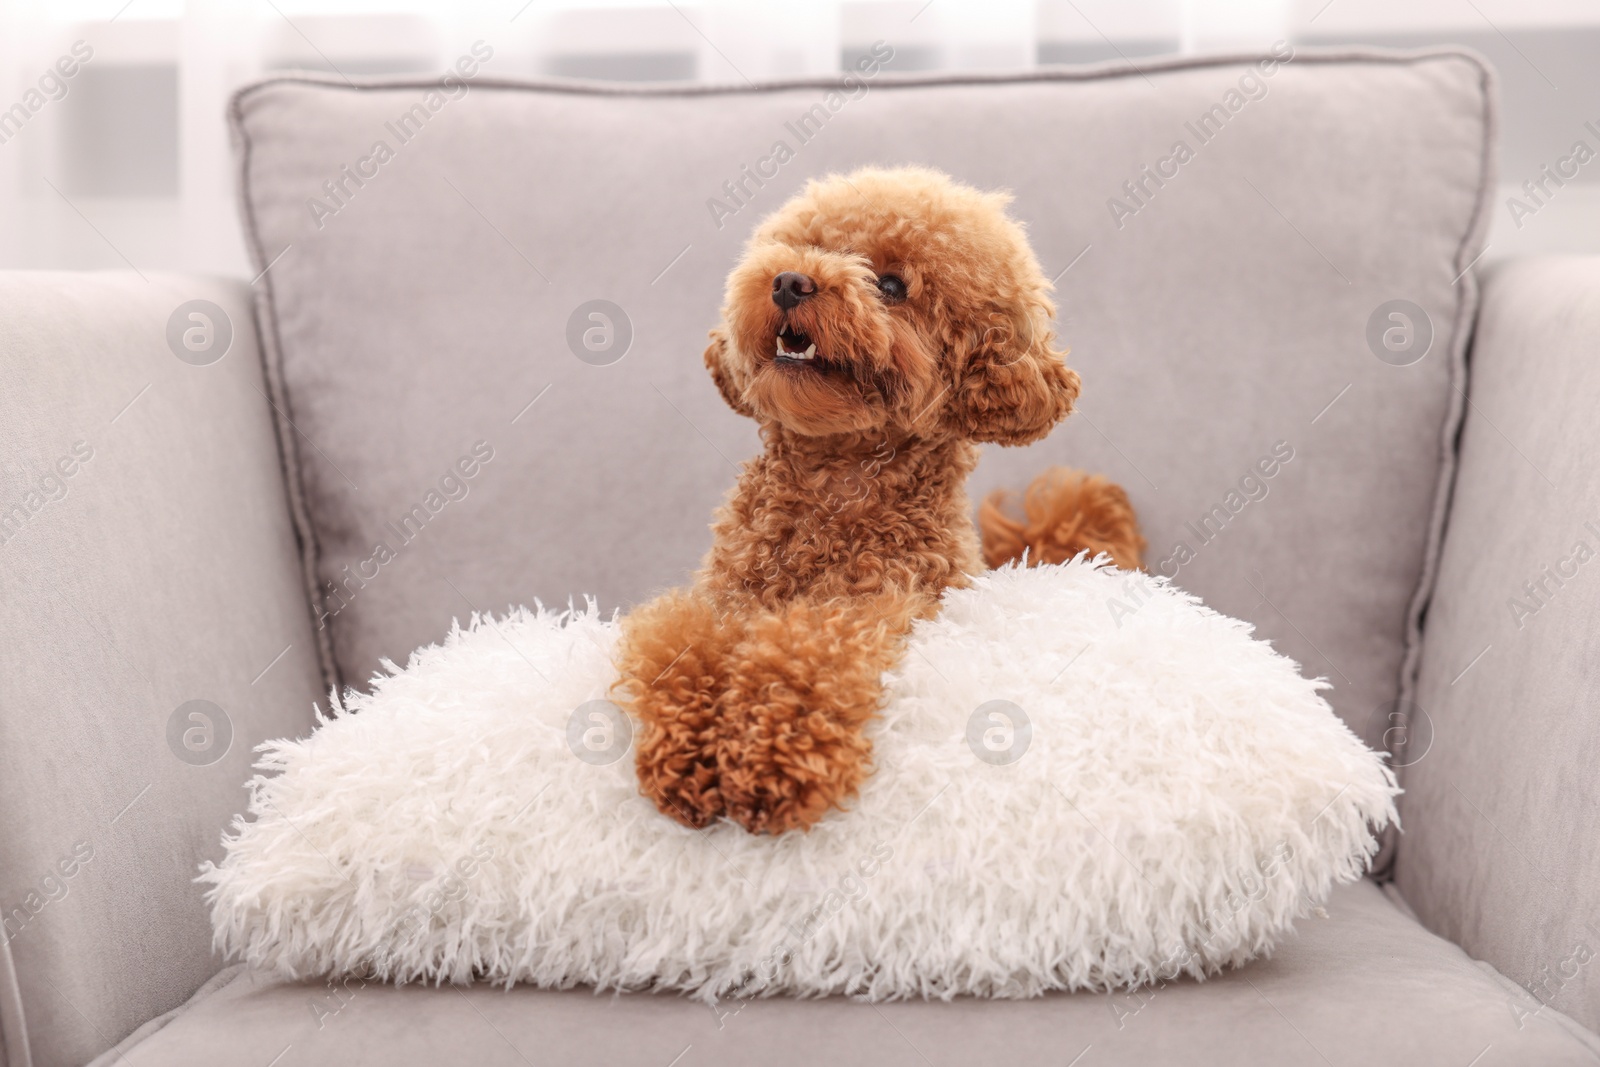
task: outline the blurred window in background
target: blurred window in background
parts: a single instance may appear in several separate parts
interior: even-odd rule
[[[224,116],[228,96],[239,86],[282,70],[310,70],[336,78],[439,73],[480,39],[495,50],[479,76],[747,84],[850,70],[881,41],[895,50],[888,72],[1024,71],[1066,64],[1105,63],[1133,68],[1160,56],[1265,50],[1278,40],[1302,47],[1469,45],[1498,67],[1503,105],[1497,201],[1490,256],[1551,251],[1600,252],[1600,160],[1600,72],[1600,5],[1589,0],[1108,0],[837,0],[800,4],[631,0],[627,4],[546,0],[386,3],[375,0],[103,0],[0,0],[0,268],[183,270],[250,275],[235,215],[232,165]]]

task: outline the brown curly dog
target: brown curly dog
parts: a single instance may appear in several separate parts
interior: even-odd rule
[[[943,590],[966,585],[983,567],[964,484],[978,459],[980,441],[1019,446],[1041,438],[1071,411],[1080,383],[1053,346],[1051,289],[1019,225],[1004,212],[1010,197],[965,187],[930,169],[869,169],[813,183],[759,226],[728,282],[724,311],[703,359],[728,405],[759,422],[765,451],[749,462],[713,525],[714,544],[691,588],[668,592],[624,618],[618,692],[638,724],[636,762],[641,791],[666,814],[696,829],[726,816],[754,833],[806,828],[853,795],[872,767],[864,726],[882,703],[882,673],[894,665],[913,621],[935,613]],[[983,513],[991,565],[1029,553],[1034,562],[1104,552],[1124,567],[1137,567],[1144,545],[1124,492],[1102,479],[1054,471],[1030,488],[1020,520],[991,499]]]

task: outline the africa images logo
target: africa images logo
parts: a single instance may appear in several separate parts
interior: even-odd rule
[[[427,123],[452,101],[465,98],[470,91],[470,79],[479,73],[480,63],[486,62],[495,54],[492,47],[480,39],[471,46],[470,55],[464,55],[441,77],[438,87],[429,89],[422,98],[393,119],[384,123],[384,129],[396,142],[392,145],[384,138],[376,139],[367,153],[356,160],[353,168],[348,164],[341,165],[333,177],[322,183],[323,196],[307,198],[306,204],[316,228],[321,231],[329,217],[337,214],[351,203],[359,191],[380,174],[383,166],[397,157],[398,150],[420,135]]]
[[[1199,149],[1209,144],[1221,134],[1228,123],[1251,103],[1265,98],[1269,91],[1268,81],[1281,66],[1294,60],[1294,48],[1281,39],[1271,46],[1269,57],[1261,59],[1236,80],[1236,86],[1226,90],[1219,101],[1182,125],[1188,136],[1176,139],[1167,154],[1152,164],[1143,164],[1136,175],[1121,184],[1121,196],[1108,197],[1106,204],[1112,221],[1119,230],[1124,228],[1127,220],[1146,208],[1164,186],[1179,176],[1183,167],[1196,157]]]
[[[728,219],[750,203],[767,182],[777,177],[782,167],[796,157],[798,150],[817,136],[826,124],[850,102],[865,97],[870,88],[868,80],[877,74],[895,55],[893,47],[879,39],[855,65],[855,70],[845,76],[840,87],[829,89],[821,101],[783,124],[784,132],[794,139],[794,146],[783,136],[775,140],[767,154],[758,158],[753,166],[742,164],[737,176],[724,182],[721,188],[722,197],[707,198],[706,206],[715,225],[720,230]]]

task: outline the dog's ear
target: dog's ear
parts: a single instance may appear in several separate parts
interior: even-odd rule
[[[743,398],[744,390],[747,384],[744,374],[737,369],[728,357],[728,341],[725,327],[719,326],[710,331],[711,342],[704,353],[704,361],[716,386],[727,404],[736,412],[750,418],[758,418],[757,414]]]
[[[954,398],[945,412],[955,431],[972,440],[1011,446],[1028,444],[1043,437],[1070,412],[1080,390],[1079,376],[1064,365],[1065,352],[1053,349],[1054,336],[1050,324],[1054,309],[1041,297],[1015,308],[994,311],[975,334],[962,340],[966,358],[958,361],[958,377],[952,388]]]

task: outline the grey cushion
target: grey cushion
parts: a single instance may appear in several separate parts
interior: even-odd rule
[[[1503,264],[1486,278],[1484,309],[1473,347],[1472,402],[1462,434],[1460,472],[1425,642],[1401,803],[1405,827],[1395,873],[1426,923],[1588,1026],[1600,1022],[1600,861],[1595,839],[1600,803],[1595,783],[1600,760],[1600,713],[1595,682],[1600,634],[1600,472],[1600,421],[1600,258],[1550,258]]]
[[[0,808],[6,823],[0,838],[0,1023],[7,1067],[79,1065],[150,1018],[182,1002],[224,963],[210,953],[210,931],[195,868],[202,858],[220,859],[219,830],[244,804],[253,746],[268,738],[306,733],[319,686],[311,621],[297,578],[296,551],[246,287],[239,283],[159,275],[8,273],[0,274],[0,625],[6,648],[0,675]],[[210,354],[206,323],[174,313],[194,299],[211,302]],[[226,355],[220,355],[225,321],[232,326]]]
[[[1323,1062],[1463,1067],[1491,1046],[1486,1063],[1558,1065],[1593,1063],[1600,1041],[1551,1009],[1533,1016],[1536,1001],[1401,913],[1373,883],[1365,881],[1335,891],[1326,920],[1310,919],[1275,956],[1201,985],[1186,980],[1139,993],[1055,995],[1028,1001],[958,1000],[871,1005],[842,999],[727,1001],[713,1007],[668,995],[596,996],[585,990],[396,987],[359,982],[282,984],[239,969],[171,1018],[155,1021],[120,1050],[132,1062],[170,1067],[281,1064],[553,1064],[840,1065],[1138,1065],[1178,1062],[1204,1067],[1262,1067]],[[121,1062],[110,1053],[93,1067]]]
[[[1008,187],[1060,292],[1061,329],[1085,382],[1081,412],[1039,446],[986,457],[974,489],[1021,483],[1053,462],[1104,470],[1127,485],[1147,524],[1154,570],[1184,541],[1195,558],[1166,569],[1218,610],[1252,620],[1274,644],[1335,684],[1333,706],[1374,743],[1398,688],[1412,612],[1427,583],[1455,414],[1453,380],[1475,301],[1470,272],[1483,234],[1490,103],[1485,69],[1464,55],[1303,55],[1261,75],[1243,61],[1172,61],[1146,68],[986,78],[871,78],[802,144],[791,127],[834,83],[738,89],[591,89],[490,81],[495,61],[428,112],[429,81],[351,85],[290,75],[242,91],[233,107],[250,243],[268,289],[269,351],[292,419],[313,584],[348,583],[326,625],[333,664],[346,682],[363,682],[383,656],[400,659],[472,610],[592,594],[612,608],[684,579],[708,545],[707,520],[755,443],[754,427],[725,408],[700,363],[727,273],[752,225],[812,176],[869,162],[933,164],[982,187]],[[1419,304],[1432,324],[1432,347],[1412,366],[1368,348],[1369,320],[1397,298]],[[569,348],[568,329],[588,326],[586,302],[605,299],[624,309],[633,334],[624,358],[603,366]],[[480,440],[494,457],[448,501],[439,485]],[[1181,137],[1195,152],[1159,190],[1140,170],[1167,157]],[[759,189],[740,169],[770,157],[779,139],[796,151]],[[386,124],[421,102],[427,120],[403,145]],[[1136,177],[1155,193],[1130,215],[1109,206]],[[1188,127],[1216,107],[1225,118],[1203,144]],[[732,200],[722,185],[737,178],[748,194]],[[378,139],[394,157],[375,162]]]

